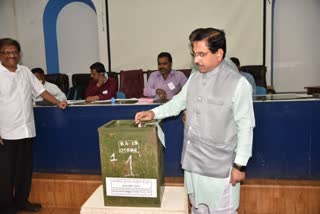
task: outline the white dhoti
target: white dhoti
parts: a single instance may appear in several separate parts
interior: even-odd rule
[[[230,181],[230,177],[221,179],[219,178],[213,178],[185,171],[185,181],[188,191],[190,201],[192,205],[192,214],[237,214],[237,211],[239,204],[240,185],[238,182],[236,186],[233,186],[229,183]]]

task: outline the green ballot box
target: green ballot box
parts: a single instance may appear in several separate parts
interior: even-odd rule
[[[102,126],[98,129],[99,135],[99,140],[101,163],[101,168],[103,184],[104,202],[105,206],[159,207],[161,204],[161,193],[164,179],[163,156],[163,147],[158,138],[157,133],[157,125],[154,123],[145,123],[139,128],[133,120],[114,120]]]

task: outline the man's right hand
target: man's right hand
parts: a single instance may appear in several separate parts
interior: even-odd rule
[[[136,113],[135,118],[135,123],[137,124],[141,122],[142,121],[146,121],[154,119],[154,112],[152,111],[144,111]]]
[[[4,145],[3,141],[0,135],[0,145]]]
[[[159,97],[161,99],[167,99],[167,97],[166,92],[162,89],[158,88],[156,91],[156,93]]]
[[[67,102],[68,101],[63,100],[65,101],[60,101],[55,105],[59,108],[62,109],[66,109],[67,105],[68,105]]]

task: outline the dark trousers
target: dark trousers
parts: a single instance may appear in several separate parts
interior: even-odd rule
[[[31,187],[32,169],[32,138],[25,138],[27,139],[11,140],[7,140],[3,139],[4,146],[0,144],[0,213],[15,213],[15,209],[23,208],[29,196],[30,191]]]

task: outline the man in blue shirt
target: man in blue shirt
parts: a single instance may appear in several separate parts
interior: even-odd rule
[[[230,60],[237,66],[238,70],[241,74],[242,75],[246,78],[251,85],[252,87],[252,95],[256,95],[256,84],[254,78],[251,74],[246,72],[242,72],[240,69],[240,63],[239,59],[235,57],[231,57]]]

